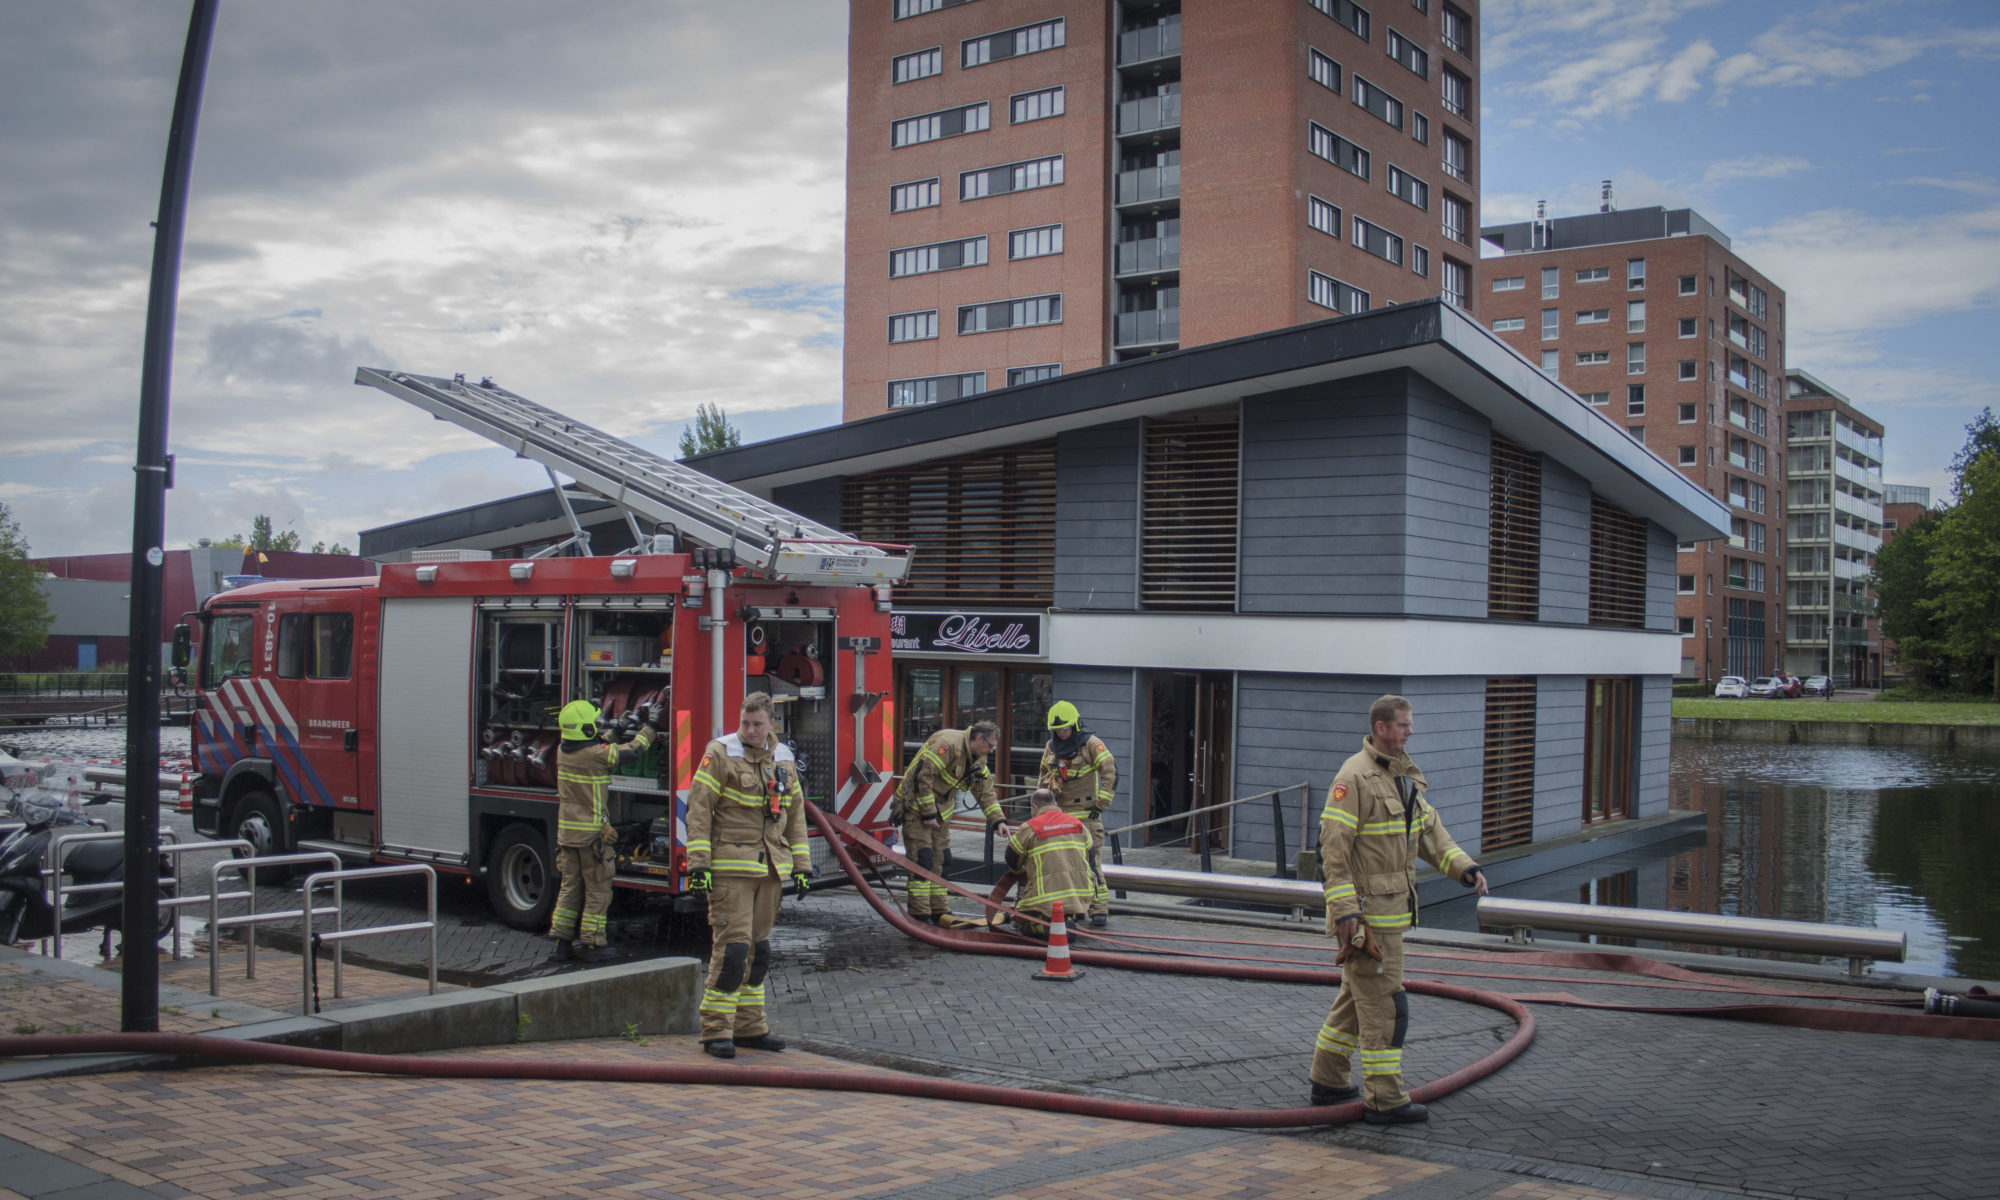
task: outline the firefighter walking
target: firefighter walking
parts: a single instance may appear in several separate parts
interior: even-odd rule
[[[975,802],[987,819],[989,829],[1004,838],[1009,832],[996,796],[991,769],[985,760],[998,745],[998,727],[992,721],[979,721],[964,730],[941,729],[929,737],[899,784],[892,809],[892,818],[903,827],[903,840],[911,858],[923,869],[944,876],[950,849],[950,821],[959,802]],[[949,912],[948,893],[943,885],[913,877],[908,884],[909,912],[914,920],[948,927],[956,918]]]
[[[1060,809],[1082,821],[1090,836],[1089,872],[1093,884],[1088,906],[1089,924],[1099,929],[1108,925],[1109,893],[1101,872],[1102,847],[1105,840],[1101,817],[1114,801],[1117,776],[1114,758],[1100,738],[1080,727],[1080,713],[1074,704],[1063,700],[1051,706],[1047,718],[1050,737],[1040,763],[1039,786],[1055,791]]]
[[[575,700],[561,708],[558,719],[561,740],[556,764],[559,799],[557,865],[561,881],[548,936],[557,940],[554,957],[561,962],[573,958],[572,939],[582,942],[581,961],[595,963],[616,958],[606,938],[606,917],[616,865],[616,834],[606,817],[606,795],[611,772],[643,757],[654,736],[653,711],[647,706],[639,714],[643,722],[636,736],[622,747],[598,742],[600,710],[587,700]]]
[[[775,1051],[784,1049],[784,1041],[769,1032],[764,988],[771,955],[769,936],[787,879],[803,897],[813,878],[798,771],[791,750],[772,735],[771,697],[758,691],[744,697],[737,731],[708,743],[693,778],[687,806],[688,885],[691,892],[707,895],[712,947],[700,1012],[702,1046],[712,1057],[733,1058],[738,1047]]]
[[[1425,777],[1404,749],[1414,727],[1409,700],[1391,694],[1374,701],[1369,714],[1371,730],[1360,750],[1343,764],[1330,788],[1321,821],[1319,849],[1324,888],[1327,931],[1338,938],[1342,981],[1336,1000],[1316,1038],[1310,1076],[1313,1105],[1347,1103],[1365,1092],[1363,1118],[1371,1124],[1404,1124],[1428,1120],[1427,1106],[1412,1101],[1402,1084],[1402,1053],[1408,1026],[1408,1002],[1403,987],[1403,933],[1417,923],[1414,864],[1418,858],[1483,895],[1489,890],[1481,868],[1455,844],[1427,799]],[[1359,1056],[1365,1088],[1351,1085],[1352,1059]]]
[[[1066,913],[1075,911],[1093,895],[1089,833],[1081,819],[1060,809],[1057,795],[1045,787],[1033,793],[1034,815],[1015,829],[1007,841],[1005,856],[1008,869],[1022,879],[1014,924],[1024,935],[1047,939],[1055,903],[1063,903]]]

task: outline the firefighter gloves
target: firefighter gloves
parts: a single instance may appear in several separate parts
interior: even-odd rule
[[[795,895],[802,900],[811,888],[814,880],[812,872],[794,870],[792,877]]]
[[[687,882],[688,890],[695,894],[706,895],[711,893],[713,889],[713,875],[711,870],[707,868],[699,868],[688,871]]]

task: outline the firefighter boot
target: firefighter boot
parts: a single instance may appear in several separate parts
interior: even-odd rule
[[[550,961],[557,962],[570,962],[574,957],[574,950],[572,941],[567,938],[558,938],[550,955]]]
[[[717,1039],[705,1040],[701,1042],[703,1050],[709,1055],[722,1059],[733,1059],[736,1055],[736,1043],[732,1038],[725,1037]]]
[[[1397,1107],[1385,1110],[1377,1110],[1364,1107],[1362,1116],[1366,1123],[1380,1125],[1420,1123],[1428,1121],[1428,1107],[1422,1103],[1411,1101]]]
[[[783,1039],[769,1032],[733,1039],[733,1046],[766,1051],[782,1051],[786,1044]]]
[[[607,945],[592,945],[584,948],[577,958],[587,964],[598,964],[615,961],[620,957],[619,952]]]
[[[1360,1087],[1352,1084],[1344,1086],[1328,1086],[1313,1082],[1310,1089],[1310,1099],[1313,1106],[1327,1106],[1347,1103],[1358,1099],[1362,1093]]]

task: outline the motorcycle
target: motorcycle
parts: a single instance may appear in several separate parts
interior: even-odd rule
[[[109,826],[83,813],[84,806],[53,792],[30,776],[24,781],[18,776],[9,779],[7,814],[22,826],[0,843],[0,944],[16,944],[103,927],[102,956],[112,958],[111,933],[122,928],[123,890],[90,891],[65,894],[59,921],[53,910],[41,871],[52,840],[64,833]],[[65,850],[61,867],[71,883],[79,885],[121,881],[124,873],[124,845],[119,839],[80,843]],[[160,875],[171,875],[171,861],[162,854]],[[173,886],[162,886],[162,896],[174,895]],[[91,805],[116,802],[108,798],[87,802]]]

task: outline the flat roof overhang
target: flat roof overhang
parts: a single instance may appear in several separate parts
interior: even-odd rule
[[[1490,420],[1496,432],[1532,451],[1545,453],[1628,513],[1651,520],[1686,542],[1728,537],[1729,509],[1460,310],[1432,299],[1206,345],[702,455],[687,461],[712,476],[766,497],[778,487],[840,475],[862,474],[1052,437],[1058,433],[1130,419],[1217,407],[1244,398],[1405,368],[1424,377]]]

